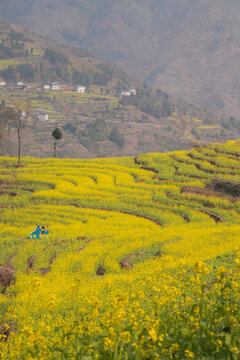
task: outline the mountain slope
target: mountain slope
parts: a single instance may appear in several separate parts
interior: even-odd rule
[[[105,60],[118,63],[133,74],[157,88],[159,87],[173,95],[220,112],[224,114],[237,116],[240,108],[238,85],[240,80],[238,70],[240,61],[239,48],[240,2],[235,0],[203,0],[199,1],[177,0],[160,1],[152,0],[139,1],[135,0],[110,1],[102,0],[94,1],[80,0],[62,1],[37,0],[33,2],[28,0],[1,0],[1,17],[30,27],[42,34],[57,40],[77,45],[92,52],[99,57]]]
[[[44,156],[52,156],[52,138],[51,134],[55,127],[60,127],[63,132],[63,138],[59,145],[58,156],[65,157],[89,157],[135,155],[140,153],[173,150],[187,148],[190,143],[221,141],[238,138],[240,130],[240,122],[232,116],[231,121],[225,121],[219,116],[173,98],[159,89],[155,90],[150,89],[133,79],[116,66],[100,61],[85,51],[56,43],[42,38],[18,26],[0,21],[0,79],[1,83],[5,80],[6,84],[0,86],[0,153],[6,155],[16,155],[16,133],[11,122],[7,123],[1,119],[1,111],[4,106],[12,105],[16,98],[25,101],[30,99],[32,106],[32,116],[26,124],[23,134],[23,155]],[[136,88],[136,95],[117,97],[116,91],[127,87]],[[40,85],[47,84],[55,80],[61,84],[57,91],[46,90]],[[73,91],[73,84],[80,84],[85,85],[86,92],[80,93]],[[15,83],[21,79],[25,84],[21,87]]]

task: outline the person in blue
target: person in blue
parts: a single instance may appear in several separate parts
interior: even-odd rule
[[[38,225],[35,231],[36,237],[36,239],[39,239],[40,237],[41,232],[41,228],[40,225]]]
[[[45,226],[42,226],[41,229],[41,234],[46,235],[48,235],[49,231],[49,230],[46,229]]]
[[[40,235],[43,234],[43,235],[47,235],[49,234],[49,230],[45,230],[47,229],[43,226],[41,228],[39,224],[38,226],[37,226],[35,231],[31,232],[30,237],[32,239],[40,239]]]

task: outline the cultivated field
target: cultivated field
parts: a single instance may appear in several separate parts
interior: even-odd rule
[[[100,359],[104,360],[137,359],[240,359],[240,283],[239,278],[240,258],[240,141],[194,148],[191,152],[180,152],[142,155],[135,158],[99,159],[94,161],[24,158],[22,168],[15,168],[16,159],[0,158],[0,281],[2,285],[0,297],[0,359]],[[31,239],[29,235],[38,224],[46,226],[50,234],[39,239]]]

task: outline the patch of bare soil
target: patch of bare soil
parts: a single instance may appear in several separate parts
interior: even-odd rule
[[[101,265],[100,264],[96,272],[96,275],[101,276],[103,276],[105,274],[105,270],[103,266]]]
[[[31,193],[35,192],[35,190],[31,188],[23,188],[25,187],[21,188],[21,190],[29,192],[33,192]]]
[[[80,252],[84,250],[87,246],[88,243],[89,245],[89,241],[90,242],[94,239],[89,239],[83,246],[79,248],[78,252]],[[83,236],[84,237],[79,237],[76,239],[81,240],[79,239],[84,240],[87,238]]]
[[[16,192],[4,191],[0,191],[0,196],[1,196],[7,195],[13,197],[17,196],[17,193]]]
[[[198,209],[200,210],[197,211],[199,211],[206,214],[207,215],[214,219],[215,222],[217,223],[222,222],[220,223],[224,222],[224,219],[218,215],[209,211],[205,210]]]
[[[37,256],[33,255],[28,259],[27,264],[26,272],[27,271],[33,270],[34,266],[34,263],[36,259],[36,257]]]
[[[16,254],[17,253],[15,253],[11,255],[8,260],[6,265],[9,266],[11,266],[12,260],[15,258]]]
[[[133,259],[136,258],[137,254],[133,253],[135,254],[131,254],[125,258],[120,262],[120,267],[123,269],[129,270],[133,268],[132,264],[129,262]]]
[[[233,196],[234,197],[239,197],[240,195],[240,183],[238,182],[227,181],[215,179],[213,179],[210,184],[208,184],[207,188],[216,191]]]
[[[8,324],[4,324],[0,325],[0,341],[5,341],[5,343],[8,339],[11,333],[14,333],[16,330],[16,323],[10,323]]]
[[[53,263],[57,256],[57,253],[55,252],[52,257],[51,257],[49,261],[49,265],[51,265]]]
[[[234,202],[239,200],[240,198],[240,183],[214,179],[204,188],[186,186],[181,189],[181,194],[187,193],[199,195],[202,195],[210,197],[214,196],[219,197],[226,198],[230,201]]]
[[[3,287],[3,292],[5,291],[7,287],[14,283],[15,277],[15,272],[16,272],[15,268],[9,265],[0,265],[0,286]]]
[[[40,268],[36,270],[43,276],[50,272],[50,267],[45,267],[47,268]]]

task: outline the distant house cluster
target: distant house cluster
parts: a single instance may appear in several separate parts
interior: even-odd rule
[[[32,87],[29,85],[24,84],[24,82],[19,80],[20,81],[18,81],[15,83],[10,83],[8,85],[5,81],[1,80],[0,83],[0,88],[3,88],[7,86],[7,85],[12,88],[15,88],[13,87],[20,89],[22,89],[26,87]]]
[[[39,121],[44,122],[49,120],[49,116],[48,113],[33,113],[32,116],[32,118]]]
[[[43,84],[43,89],[46,90],[51,90],[53,91],[60,90],[60,84],[57,82],[53,82],[49,84]]]
[[[129,96],[136,95],[136,89],[134,88],[131,88],[127,89],[121,89],[119,93],[119,96]]]
[[[38,115],[38,120],[41,121],[48,121],[49,117],[50,116],[46,113],[42,113]]]
[[[74,91],[80,93],[85,93],[86,91],[86,87],[82,85],[77,85],[74,87]]]
[[[56,91],[61,90],[61,87],[59,83],[57,82],[53,82],[49,84],[43,84],[43,90],[48,91]],[[76,92],[81,93],[85,93],[86,91],[86,87],[82,85],[75,85],[73,91]]]

